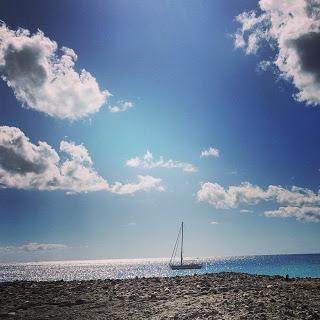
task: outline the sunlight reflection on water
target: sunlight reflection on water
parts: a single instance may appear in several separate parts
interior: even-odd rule
[[[40,281],[66,280],[64,281],[79,280],[110,279],[118,279],[140,277],[163,277],[179,275],[185,275],[200,274],[216,272],[243,272],[255,274],[262,274],[273,275],[278,274],[282,275],[289,274],[294,277],[320,277],[320,254],[315,254],[309,255],[305,254],[303,255],[280,255],[258,256],[226,257],[222,257],[199,259],[203,264],[203,268],[199,270],[184,270],[174,271],[169,268],[167,259],[100,260],[47,262],[6,264],[0,264],[0,281],[29,280]]]

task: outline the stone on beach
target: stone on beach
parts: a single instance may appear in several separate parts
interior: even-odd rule
[[[111,280],[48,282],[16,282],[0,283],[0,319],[45,319],[50,318],[62,320],[67,319],[152,319],[156,320],[165,319],[215,319],[219,320],[236,319],[320,319],[320,279],[304,279],[292,278],[287,282],[284,277],[276,276],[259,276],[237,273],[218,273],[212,274],[165,278],[138,278],[122,280]]]

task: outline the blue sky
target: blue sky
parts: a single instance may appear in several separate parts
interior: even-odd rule
[[[5,24],[1,36],[12,41],[14,49],[1,48],[0,70],[6,81],[0,81],[0,126],[10,127],[0,133],[3,137],[12,132],[27,137],[24,143],[28,149],[43,141],[60,156],[59,163],[49,162],[47,154],[30,161],[30,150],[23,153],[20,145],[13,151],[19,158],[42,167],[33,172],[41,184],[16,181],[26,178],[19,167],[12,169],[5,161],[17,166],[7,154],[9,142],[2,142],[0,165],[4,171],[10,167],[0,178],[0,261],[158,257],[170,256],[180,221],[186,222],[186,256],[200,256],[319,252],[319,200],[320,154],[318,150],[320,110],[318,97],[311,94],[318,81],[303,82],[305,74],[298,74],[294,65],[283,77],[283,65],[275,63],[275,56],[282,50],[281,43],[273,50],[259,37],[256,48],[248,50],[247,32],[254,35],[267,24],[243,31],[235,16],[254,9],[258,15],[275,14],[255,1],[48,1],[32,1],[25,3],[10,0],[0,2],[1,19]],[[18,64],[19,42],[27,41],[39,28],[46,38],[57,43],[58,48],[72,48],[78,57],[73,70],[80,73],[83,68],[93,76],[90,85],[98,84],[99,88],[89,94],[76,92],[77,82],[65,76],[62,88],[54,89],[47,82],[48,94],[40,87],[30,87],[34,78],[29,77],[40,74],[32,66],[23,73],[3,64],[3,57]],[[86,170],[81,186],[76,184],[81,175],[64,177],[53,189],[44,174],[49,175],[49,168],[60,168],[66,159],[71,159],[71,165]],[[42,50],[44,39],[31,43],[33,57]],[[211,147],[220,151],[218,156],[201,157],[201,152]],[[298,45],[285,53],[298,56],[298,63],[304,66]],[[110,112],[110,108],[122,105],[129,101],[131,107],[121,112]],[[274,66],[259,72],[257,66],[264,59]],[[13,32],[19,27],[30,30],[31,35],[19,36]],[[305,92],[305,100],[291,97],[296,92]],[[245,43],[237,44],[234,39],[236,34],[243,36]],[[141,158],[150,150],[154,158],[145,161]],[[194,172],[183,171],[185,163],[191,165]],[[152,178],[139,184],[138,175]],[[137,158],[134,166],[126,166],[127,160]],[[86,108],[94,99],[96,111]],[[60,141],[66,141],[64,151],[59,149]],[[60,98],[65,87],[70,96]],[[108,90],[112,95],[103,97],[103,90]],[[301,30],[301,38],[311,30]],[[287,215],[277,211],[280,207],[287,211]],[[280,199],[285,190],[287,199]],[[62,50],[54,53],[61,58]]]

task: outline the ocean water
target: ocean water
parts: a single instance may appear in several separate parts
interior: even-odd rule
[[[65,281],[78,280],[109,279],[118,279],[138,277],[152,277],[156,276],[165,277],[179,275],[186,275],[210,273],[223,272],[240,272],[263,275],[284,275],[289,274],[290,277],[316,277],[320,278],[320,254],[297,254],[293,255],[273,255],[255,256],[221,257],[198,259],[203,262],[203,268],[199,270],[188,270],[174,271],[169,268],[167,259],[155,259],[109,260],[66,261],[5,264],[0,264],[0,282],[20,280],[44,281],[65,280]]]

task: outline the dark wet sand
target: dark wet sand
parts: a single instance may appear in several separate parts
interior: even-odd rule
[[[0,283],[0,319],[108,319],[277,319],[320,319],[320,279],[291,279],[287,282],[283,277],[275,276],[258,276],[236,273],[218,273],[209,275],[166,278],[148,278],[117,280],[107,280],[59,282],[22,282]]]

